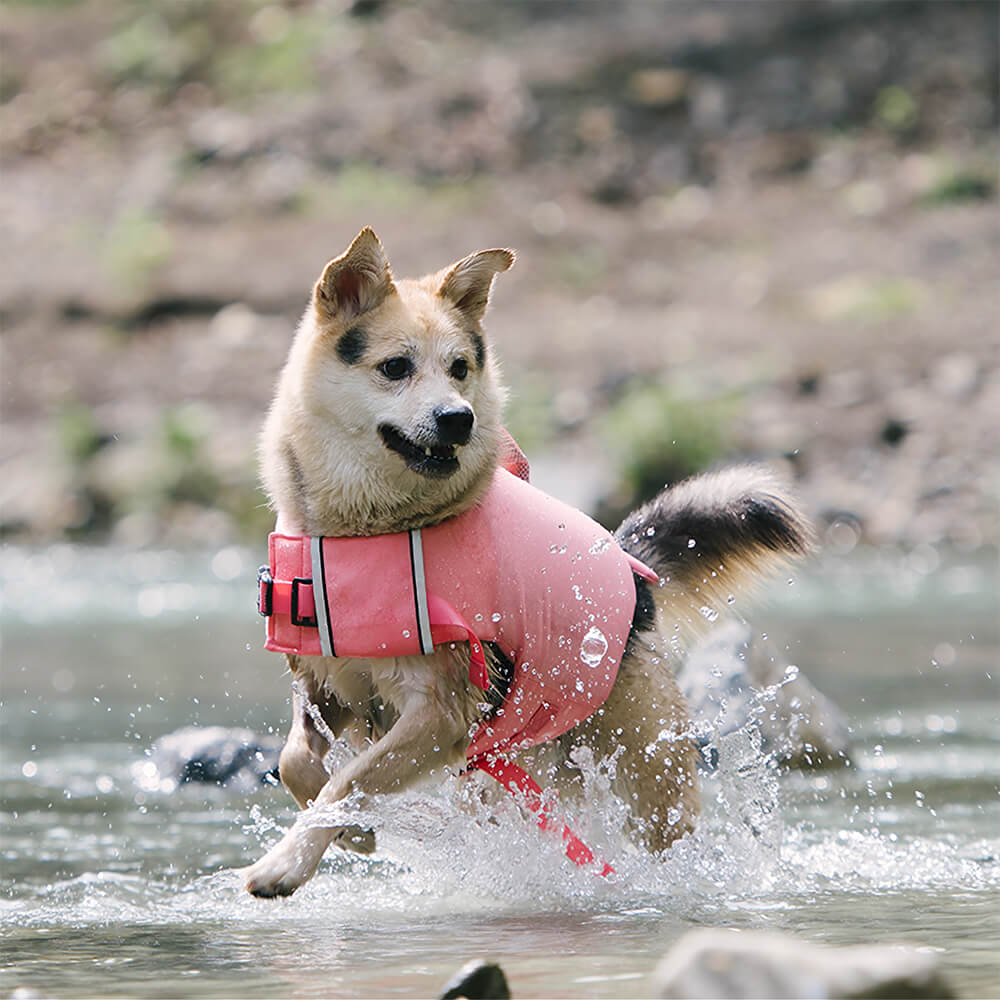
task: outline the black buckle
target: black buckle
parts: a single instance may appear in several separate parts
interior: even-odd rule
[[[290,616],[292,624],[298,626],[313,627],[317,627],[317,621],[315,617],[308,618],[300,617],[298,612],[299,596],[299,587],[302,585],[312,585],[313,580],[305,578],[294,578],[291,582],[291,603]]]
[[[269,566],[260,566],[258,574],[258,610],[261,615],[267,617],[271,616],[273,612],[273,578],[270,572]]]

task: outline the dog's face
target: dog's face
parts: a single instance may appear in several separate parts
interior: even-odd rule
[[[499,444],[504,393],[481,327],[493,277],[510,266],[514,255],[508,250],[489,250],[473,255],[437,273],[415,281],[394,281],[382,247],[374,233],[366,228],[344,254],[328,263],[314,289],[312,301],[290,361],[300,405],[312,419],[294,435],[293,448],[330,451],[322,476],[345,481],[329,484],[349,492],[353,477],[384,510],[414,501],[427,510],[454,502],[492,471]],[[324,440],[302,441],[307,434]]]

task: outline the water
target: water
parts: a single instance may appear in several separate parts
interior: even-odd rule
[[[614,860],[618,878],[606,881],[576,867],[507,804],[496,827],[477,816],[457,780],[385,801],[375,818],[383,837],[372,859],[331,852],[316,878],[288,900],[248,898],[228,869],[254,861],[292,819],[290,799],[279,787],[240,791],[189,785],[166,797],[143,791],[134,776],[154,738],[189,722],[284,730],[290,691],[280,658],[263,652],[260,624],[252,610],[253,560],[233,549],[206,559],[56,549],[40,555],[7,549],[0,556],[4,597],[1,780],[3,814],[0,913],[4,931],[0,994],[25,986],[50,996],[432,996],[469,957],[488,957],[503,964],[516,996],[628,997],[650,995],[649,976],[660,955],[684,930],[704,925],[785,930],[814,941],[839,944],[896,941],[934,950],[963,997],[1000,993],[1000,725],[996,565],[965,559],[937,561],[887,554],[829,562],[774,588],[768,611],[753,615],[754,627],[787,646],[788,658],[849,713],[856,749],[852,768],[779,777],[754,751],[750,735],[736,732],[720,748],[720,771],[704,783],[705,813],[699,832],[659,862],[624,849],[614,835],[619,813],[603,795],[600,769],[587,773],[598,806],[571,819],[575,830]]]

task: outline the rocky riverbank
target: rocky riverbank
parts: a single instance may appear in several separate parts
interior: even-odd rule
[[[424,272],[483,246],[513,245],[520,261],[499,283],[489,326],[513,389],[509,423],[540,471],[609,521],[651,487],[716,462],[747,458],[777,463],[792,477],[833,552],[864,542],[975,548],[1000,543],[1000,355],[996,189],[997,4],[892,3],[592,4],[316,4],[148,4],[140,17],[125,3],[7,4],[1,12],[4,180],[0,211],[12,236],[2,249],[3,355],[0,521],[4,537],[43,544],[61,538],[181,545],[261,537],[269,518],[255,484],[254,437],[313,276],[365,223],[376,226],[400,274]]]

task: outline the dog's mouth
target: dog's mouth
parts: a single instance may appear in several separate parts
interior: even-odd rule
[[[433,478],[447,478],[460,468],[455,446],[445,445],[422,446],[408,438],[392,425],[383,424],[377,429],[386,447],[400,455],[404,460],[408,468],[422,475]]]

